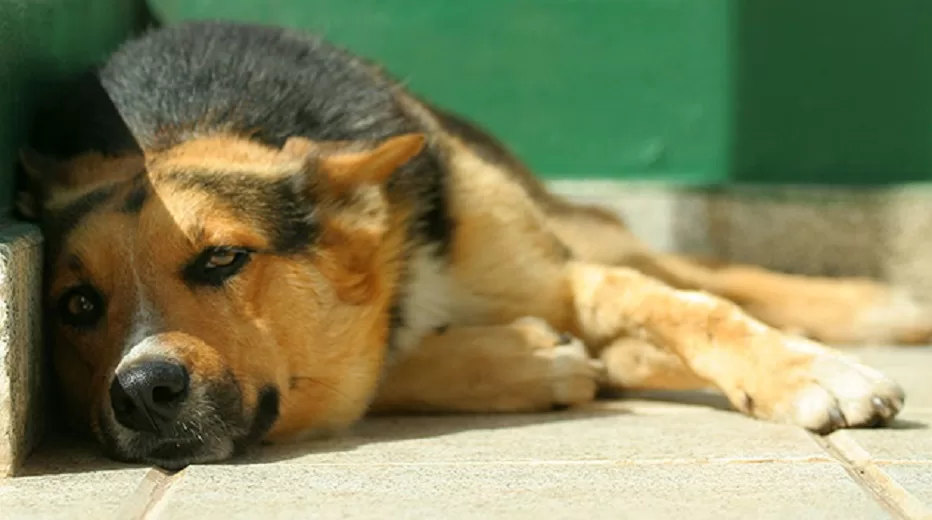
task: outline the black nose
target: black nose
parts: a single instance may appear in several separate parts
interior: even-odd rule
[[[142,362],[117,372],[110,387],[111,404],[117,421],[124,426],[132,430],[160,434],[166,431],[173,421],[177,419],[188,393],[189,379],[187,371],[181,364],[161,360]]]

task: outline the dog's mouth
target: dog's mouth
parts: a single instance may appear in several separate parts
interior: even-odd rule
[[[279,394],[275,388],[267,387],[260,391],[255,409],[249,412],[243,410],[240,388],[233,381],[229,380],[220,385],[212,385],[197,393],[179,419],[161,432],[141,431],[128,428],[115,419],[112,409],[101,414],[99,439],[109,457],[125,462],[152,464],[167,470],[179,470],[191,464],[213,463],[223,461],[259,442],[268,432],[278,417]]]
[[[202,441],[193,441],[185,439],[179,439],[177,440],[169,440],[161,442],[156,448],[149,452],[145,458],[152,461],[156,461],[157,464],[168,469],[174,469],[174,466],[183,467],[200,458],[208,454],[212,451]]]

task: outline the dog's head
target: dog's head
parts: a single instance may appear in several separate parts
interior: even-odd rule
[[[295,137],[278,150],[240,138],[199,138],[166,151],[117,157],[89,154],[61,163],[24,151],[22,161],[36,189],[23,199],[22,212],[38,214],[48,242],[46,264],[46,328],[65,409],[76,423],[89,429],[114,457],[172,467],[227,458],[240,444],[261,440],[285,440],[311,432],[345,427],[365,411],[379,376],[388,332],[391,301],[403,239],[404,208],[390,200],[383,186],[390,174],[422,150],[421,135],[405,135],[377,143],[316,143]]]

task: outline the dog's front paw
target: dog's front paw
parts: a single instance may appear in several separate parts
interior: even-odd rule
[[[828,433],[841,428],[872,427],[884,425],[894,418],[904,406],[905,393],[897,383],[878,371],[859,363],[850,357],[805,340],[793,341],[795,352],[802,352],[800,357],[788,360],[787,365],[774,367],[771,390],[775,389],[775,401],[755,412],[753,405],[754,395],[749,395],[748,412],[776,421],[794,424],[819,433]]]
[[[887,423],[899,413],[905,403],[905,393],[899,385],[878,371],[841,355],[825,354],[813,359],[809,370],[812,378],[811,382],[798,390],[791,403],[792,418],[794,423],[816,432],[826,433],[842,428],[882,426]]]
[[[543,320],[531,317],[524,317],[515,322],[515,326],[521,330],[536,347],[533,355],[539,359],[545,359],[550,366],[550,383],[553,399],[553,405],[559,408],[581,404],[594,400],[599,381],[605,377],[605,368],[601,361],[591,358],[583,342],[571,335],[557,332]]]

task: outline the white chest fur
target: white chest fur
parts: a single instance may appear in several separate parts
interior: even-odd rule
[[[426,246],[415,252],[409,261],[408,268],[408,277],[401,306],[403,321],[402,327],[395,335],[395,346],[401,354],[412,350],[429,333],[441,327],[455,325],[472,325],[482,323],[487,314],[488,307],[482,298],[465,289],[456,281],[442,257],[438,259],[433,246]]]

